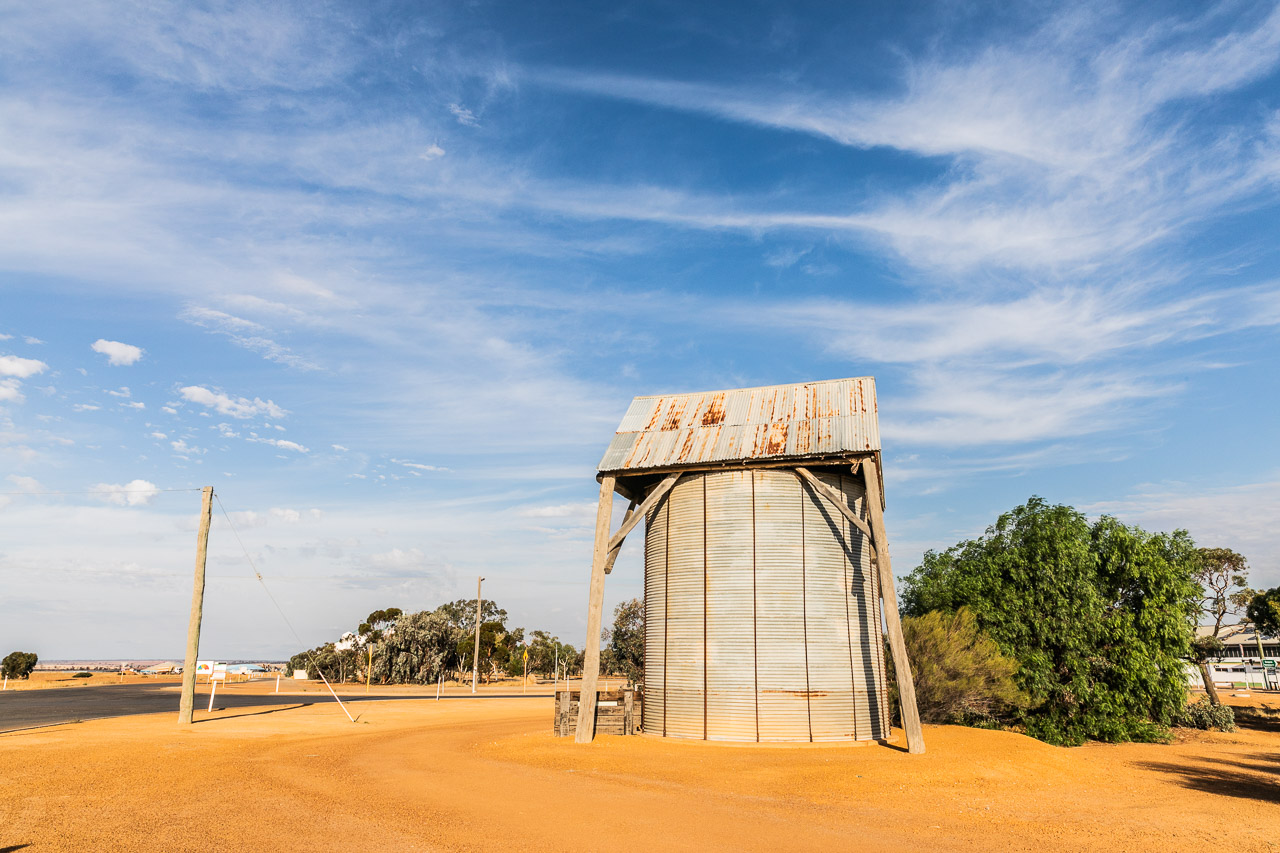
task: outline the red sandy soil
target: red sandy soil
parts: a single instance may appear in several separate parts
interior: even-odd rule
[[[890,746],[734,746],[643,737],[599,737],[587,747],[551,737],[551,698],[352,703],[353,725],[333,703],[298,707],[323,685],[307,684],[307,694],[283,695],[279,707],[197,713],[195,726],[179,727],[175,713],[105,720],[0,735],[0,850],[487,850],[599,850],[641,847],[660,850],[959,850],[1280,851],[1280,696],[1257,695],[1228,702],[1270,707],[1275,716],[1235,733],[1183,732],[1173,745],[1092,745],[1075,749],[1054,748],[1017,734],[926,725],[927,754],[916,757]],[[227,689],[270,693],[275,682],[256,682]],[[512,692],[513,684],[499,684],[484,692]]]

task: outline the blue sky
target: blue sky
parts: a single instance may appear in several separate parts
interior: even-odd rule
[[[871,375],[878,379],[894,568],[904,575],[926,550],[970,537],[1032,494],[1245,553],[1257,586],[1280,585],[1280,459],[1275,452],[1280,271],[1280,14],[1274,4],[1023,4],[701,4],[112,4],[3,4],[0,51],[0,648],[31,648],[47,658],[176,656],[183,643],[199,493],[181,490],[214,484],[256,563],[308,646],[332,638],[378,607],[424,608],[473,593],[476,574],[517,623],[583,642],[596,465],[632,395]],[[213,524],[204,651],[215,657],[279,656],[296,649],[221,516]],[[641,594],[639,548],[627,548],[609,582],[608,604]]]

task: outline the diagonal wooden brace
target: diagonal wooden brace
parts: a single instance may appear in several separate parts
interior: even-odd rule
[[[619,549],[626,537],[634,528],[676,483],[680,477],[679,472],[667,476],[656,486],[634,512],[628,512],[619,529],[609,541],[608,548],[611,553]]]
[[[611,574],[613,567],[621,548],[622,543],[620,542],[616,545],[611,546],[605,563],[604,570],[606,575]],[[628,521],[630,520],[635,512],[638,502],[633,497],[623,518],[622,526],[626,526]]]
[[[821,496],[835,505],[838,510],[873,543],[874,539],[870,528],[847,503],[843,497],[829,486],[821,481],[807,469],[803,467],[795,467],[795,472],[811,487]]]

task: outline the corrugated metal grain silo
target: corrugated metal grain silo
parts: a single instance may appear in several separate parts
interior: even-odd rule
[[[902,641],[883,526],[877,409],[874,380],[869,377],[792,385],[635,398],[600,465],[601,492],[587,637],[598,637],[604,580],[626,535],[643,518],[645,525],[645,661],[643,729],[652,735],[727,741],[804,742],[888,739],[890,727],[881,615],[893,648],[910,751],[924,750]],[[589,640],[578,729],[579,741],[591,738],[599,648]],[[632,501],[619,531],[610,538],[609,514],[615,490]]]

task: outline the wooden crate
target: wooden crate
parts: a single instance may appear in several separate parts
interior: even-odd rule
[[[643,698],[641,692],[636,690],[597,691],[595,730],[597,734],[632,735],[639,731]],[[559,737],[574,736],[579,711],[580,691],[560,691],[555,698],[555,711],[553,719],[553,733]]]

